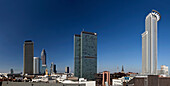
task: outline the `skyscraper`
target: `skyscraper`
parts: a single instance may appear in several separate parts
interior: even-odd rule
[[[23,64],[24,62],[23,73],[26,74],[33,74],[33,63],[34,49],[34,44],[31,40],[27,40],[24,42],[23,49],[23,57],[24,61]]]
[[[81,34],[82,35],[74,35],[74,73],[76,77],[85,78],[89,80],[92,80],[96,78],[94,76],[97,72],[97,33],[94,33],[82,31]]]
[[[50,69],[50,74],[55,74],[56,72],[56,66],[52,61]]]
[[[42,60],[41,65],[42,63],[41,68],[41,74],[45,74],[45,71],[47,67],[46,62],[46,52],[44,48],[41,53],[41,62]]]
[[[142,73],[147,75],[149,74],[153,75],[157,74],[157,23],[160,19],[161,15],[160,17],[160,13],[154,10],[152,10],[152,12],[148,14],[145,20],[145,31],[142,35]]]
[[[10,73],[13,74],[14,73],[13,69],[10,69]]]
[[[41,55],[42,65],[46,65],[46,52],[44,48],[41,53]]]
[[[56,64],[54,64],[54,73],[57,73],[56,66]]]
[[[69,73],[69,67],[65,67],[65,73]]]
[[[40,72],[40,58],[38,57],[34,57],[33,66],[33,73],[35,74],[39,74]]]

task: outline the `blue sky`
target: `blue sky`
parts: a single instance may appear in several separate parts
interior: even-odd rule
[[[170,48],[170,38],[169,40],[170,34],[170,8],[169,1],[157,0],[159,1],[137,0],[0,0],[0,72],[9,72],[10,69],[13,68],[15,72],[22,72],[23,68],[23,44],[25,40],[30,39],[34,41],[34,56],[39,57],[43,48],[45,48],[47,53],[47,59],[48,67],[51,62],[54,62],[57,66],[57,72],[63,72],[66,65],[67,66],[71,67],[71,71],[73,71],[74,58],[73,55],[73,34],[79,34],[84,29],[85,31],[98,33],[98,72],[106,70],[112,72],[116,71],[118,65],[120,70],[122,65],[124,65],[125,71],[141,72],[142,57],[141,40],[141,35],[145,29],[145,18],[149,12],[153,9],[159,11],[161,15],[161,19],[158,23],[158,69],[162,64],[170,66],[170,52],[169,54]]]

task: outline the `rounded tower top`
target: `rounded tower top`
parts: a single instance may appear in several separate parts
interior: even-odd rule
[[[152,15],[156,16],[158,22],[161,18],[161,16],[159,12],[155,10],[152,10],[151,14],[152,12]]]

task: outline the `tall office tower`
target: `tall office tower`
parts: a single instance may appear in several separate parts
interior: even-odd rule
[[[89,80],[93,80],[95,79],[95,75],[97,72],[97,33],[94,33],[82,31],[81,34],[82,35],[74,35],[74,73],[76,77],[85,78]]]
[[[10,73],[13,74],[14,73],[13,69],[10,69]]]
[[[25,74],[33,74],[33,63],[34,49],[34,44],[31,40],[27,40],[24,42],[23,49],[23,55],[24,63],[23,61],[24,65],[23,72]]]
[[[41,74],[45,74],[47,66],[46,63],[46,52],[44,48],[41,53],[41,62],[42,60],[41,65],[42,63],[41,70]]]
[[[168,76],[169,75],[168,66],[162,65],[160,70],[158,70],[158,75],[167,75]]]
[[[42,65],[41,68],[41,74],[45,75],[47,67],[46,65]]]
[[[69,73],[69,67],[65,67],[65,73]]]
[[[40,72],[40,58],[38,57],[34,57],[33,64],[33,73],[35,74],[39,74]]]
[[[53,66],[54,70],[54,71],[52,72],[57,73],[56,69],[56,65],[54,63],[54,68]]]
[[[52,61],[50,69],[50,74],[55,74],[56,72],[56,66]]]
[[[157,73],[157,23],[160,19],[161,15],[160,17],[160,13],[154,10],[152,10],[152,12],[148,14],[145,20],[145,31],[142,35],[142,73],[145,75],[156,75]]]
[[[44,48],[41,53],[41,55],[42,65],[46,65],[46,52]]]
[[[81,55],[81,36],[79,35],[74,35],[74,76],[79,77],[80,77],[80,67],[81,63],[80,65]]]

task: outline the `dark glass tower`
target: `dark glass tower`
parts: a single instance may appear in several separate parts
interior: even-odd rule
[[[42,65],[46,65],[46,53],[44,48],[41,53],[41,55]]]
[[[97,72],[97,33],[87,32],[83,31],[82,30],[81,35],[74,35],[74,72],[75,76],[81,78],[85,78],[89,80],[93,80],[95,79],[95,75]]]

